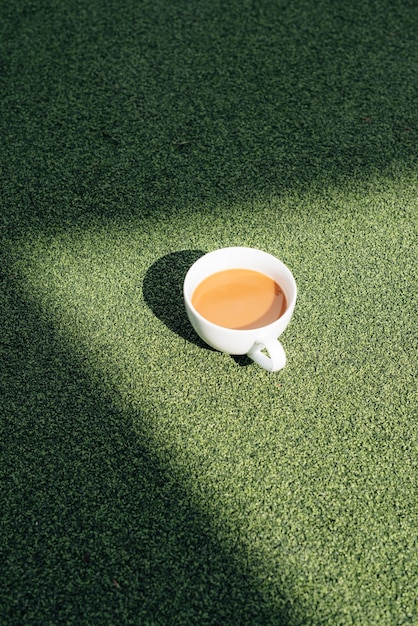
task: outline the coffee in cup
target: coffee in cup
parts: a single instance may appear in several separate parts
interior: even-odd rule
[[[284,292],[275,280],[266,275],[251,269],[241,269],[229,269],[214,273],[203,280],[194,291],[192,297],[192,304],[201,315],[213,323],[223,327],[240,330],[254,329],[274,322],[284,313],[287,307],[287,301]]]

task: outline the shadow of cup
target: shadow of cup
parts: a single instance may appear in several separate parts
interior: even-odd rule
[[[147,270],[143,283],[143,293],[145,301],[154,314],[171,330],[188,341],[208,350],[213,350],[196,333],[191,325],[186,313],[183,296],[183,285],[186,274],[191,265],[198,259],[206,253],[200,250],[185,250],[168,254],[160,258]]]
[[[183,285],[186,274],[193,263],[207,252],[199,250],[185,250],[167,254],[156,261],[146,272],[143,283],[143,295],[146,303],[154,314],[172,331],[184,339],[206,350],[214,351],[214,349],[203,341],[194,330],[187,316],[183,295]],[[244,368],[254,362],[246,355],[231,356],[238,365]]]

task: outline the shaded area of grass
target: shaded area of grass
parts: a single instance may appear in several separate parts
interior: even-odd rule
[[[12,228],[37,223],[42,229],[95,217],[101,219],[117,216],[149,216],[187,206],[193,211],[210,210],[218,201],[233,202],[262,193],[276,193],[288,188],[317,186],[346,177],[357,177],[413,163],[416,153],[416,44],[417,18],[414,3],[397,1],[380,4],[357,2],[339,5],[330,0],[314,3],[262,2],[194,3],[112,1],[101,7],[94,2],[73,0],[62,4],[19,2],[15,8],[4,3],[1,9],[2,64],[1,68],[3,149],[3,221]]]
[[[92,384],[85,372],[87,363],[74,356],[39,312],[28,306],[3,281],[1,295],[8,317],[2,316],[2,353],[4,359],[1,375],[1,531],[0,557],[4,574],[1,596],[2,623],[7,624],[192,624],[286,624],[287,600],[283,597],[283,609],[268,607],[250,574],[237,559],[232,546],[222,546],[213,537],[210,523],[170,473],[149,451],[147,440],[142,441],[132,429],[132,416],[117,410],[109,399],[109,390]]]

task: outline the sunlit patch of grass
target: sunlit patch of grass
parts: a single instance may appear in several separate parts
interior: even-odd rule
[[[416,532],[417,429],[413,417],[416,407],[416,315],[412,296],[417,287],[415,250],[417,230],[414,180],[366,179],[354,188],[345,187],[253,199],[238,206],[219,206],[209,213],[192,207],[152,222],[152,228],[139,221],[98,224],[19,241],[11,253],[28,295],[83,364],[90,378],[118,409],[132,417],[133,431],[189,492],[191,500],[212,519],[214,535],[223,543],[234,546],[272,601],[285,591],[303,608],[303,615],[327,615],[328,608],[361,619],[368,613],[383,625],[388,616],[407,618],[415,602]],[[181,262],[187,250],[208,250],[238,244],[263,248],[285,261],[294,272],[300,292],[294,318],[282,339],[289,361],[283,373],[271,375],[253,364],[241,366],[230,356],[207,350],[181,329],[170,328],[148,304],[143,285],[150,270],[165,254]],[[169,320],[172,303],[167,298],[165,316]],[[398,200],[397,189],[402,181],[402,200]]]

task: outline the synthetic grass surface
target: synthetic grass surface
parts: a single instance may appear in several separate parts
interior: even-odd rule
[[[417,9],[411,2],[351,3],[339,7],[332,2],[181,2],[112,2],[20,3],[1,6],[1,284],[1,533],[1,624],[415,624],[418,620],[418,500],[416,255],[417,249]],[[204,348],[185,318],[180,287],[187,269],[203,252],[229,245],[249,245],[275,254],[291,268],[300,291],[293,320],[282,338],[289,364],[279,374],[269,374],[250,362]]]

